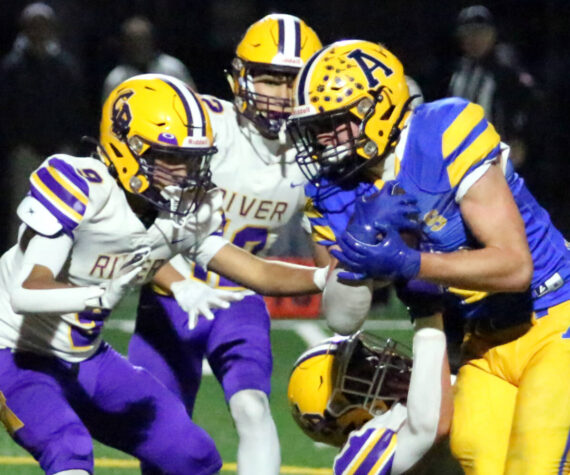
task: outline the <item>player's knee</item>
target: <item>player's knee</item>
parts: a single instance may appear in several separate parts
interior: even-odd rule
[[[178,475],[191,475],[198,474],[208,475],[218,473],[222,466],[222,459],[214,444],[213,443],[207,446],[199,445],[200,451],[195,451],[191,454],[186,454],[182,457],[177,457],[178,463],[173,464],[171,468],[160,472],[161,473],[170,473]],[[193,443],[193,441],[187,441],[187,443]]]
[[[53,475],[90,475],[90,472],[89,472],[85,470],[79,470],[74,469],[70,470],[67,470],[59,472]]]
[[[271,417],[268,399],[264,392],[257,390],[242,390],[232,396],[229,402],[231,414],[239,431],[245,428],[257,425]]]
[[[154,453],[150,458],[141,460],[141,470],[144,475],[156,475],[166,473],[174,475],[192,475],[196,474],[205,475],[215,474],[222,468],[222,459],[214,444],[213,440],[207,438],[195,439],[190,439],[174,440],[169,444],[168,448],[160,453]]]
[[[31,452],[39,454],[39,464],[46,473],[66,473],[70,471],[80,473],[92,473],[93,467],[93,459],[92,440],[86,428],[79,424],[73,424],[61,429],[57,433],[53,434],[44,442],[43,447],[36,452]]]
[[[141,467],[144,475],[151,475],[167,473],[173,475],[192,475],[196,474],[205,475],[217,473],[222,468],[222,460],[213,440],[206,431],[187,420],[173,425],[170,432],[155,435],[151,441],[147,440],[146,444],[134,453],[141,461]]]

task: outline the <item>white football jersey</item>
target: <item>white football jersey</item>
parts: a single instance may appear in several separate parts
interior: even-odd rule
[[[352,432],[339,454],[335,457],[333,471],[334,475],[347,475],[359,472],[369,475],[396,475],[393,469],[393,463],[397,448],[398,432],[403,426],[407,418],[407,408],[400,403],[396,403],[386,413],[374,417],[359,429]]]
[[[176,220],[170,213],[161,211],[147,230],[128,204],[125,193],[110,174],[103,163],[94,158],[56,155],[48,158],[30,177],[30,193],[17,212],[24,223],[41,234],[50,234],[60,229],[72,238],[73,243],[62,271],[56,279],[78,286],[94,285],[107,281],[116,276],[121,266],[133,251],[144,246],[151,247],[150,255],[137,279],[139,284],[149,281],[161,265],[177,253],[184,253],[204,266],[227,241],[214,234],[222,224],[221,193],[217,190],[212,190],[196,213]],[[54,355],[71,362],[81,361],[92,355],[98,349],[104,317],[89,312],[59,315],[20,315],[13,312],[10,303],[10,291],[20,284],[16,277],[25,257],[17,244],[0,258],[0,346]]]
[[[223,236],[232,243],[254,254],[262,253],[268,249],[277,237],[278,232],[305,204],[304,184],[307,182],[295,161],[296,150],[290,142],[283,144],[278,140],[271,140],[264,137],[259,133],[250,121],[240,116],[232,103],[204,94],[202,98],[208,107],[218,153],[213,156],[211,164],[213,182],[220,188],[223,194],[223,206],[226,218],[223,229]],[[212,272],[206,274],[202,269],[194,268],[194,276],[217,287],[234,286],[234,284]],[[182,263],[180,258],[176,258],[174,264],[181,271],[192,272],[192,263]]]

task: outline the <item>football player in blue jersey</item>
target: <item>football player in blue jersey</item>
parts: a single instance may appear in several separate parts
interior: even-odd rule
[[[288,126],[298,148],[297,160],[311,182],[312,207],[308,215],[326,243],[342,248],[330,251],[350,270],[338,275],[350,279],[372,278],[403,283],[428,282],[442,286],[445,314],[461,319],[467,331],[463,345],[464,361],[458,373],[451,440],[452,450],[468,474],[551,474],[570,473],[570,386],[564,377],[570,364],[570,247],[531,194],[509,160],[509,149],[486,119],[482,107],[459,98],[448,98],[420,105],[412,111],[408,107],[410,99],[400,61],[383,46],[366,41],[348,40],[331,44],[313,56],[299,74],[295,92],[296,107]],[[418,224],[417,237],[410,247],[401,232]]]

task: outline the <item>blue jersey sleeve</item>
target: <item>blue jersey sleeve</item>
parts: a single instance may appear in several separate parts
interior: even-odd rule
[[[405,156],[411,158],[405,166],[419,189],[432,193],[444,193],[450,191],[456,191],[461,182],[476,169],[482,165],[498,157],[500,150],[500,138],[492,124],[485,119],[483,109],[478,105],[459,98],[448,98],[419,106],[416,108],[406,149]]]

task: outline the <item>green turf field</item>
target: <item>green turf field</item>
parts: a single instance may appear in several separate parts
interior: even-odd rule
[[[298,429],[289,412],[286,393],[289,372],[297,356],[310,345],[331,334],[319,320],[273,320],[272,339],[274,358],[271,405],[282,445],[282,474],[297,474],[301,475],[332,474],[331,467],[336,450],[327,446],[315,444]],[[206,429],[213,437],[224,461],[222,473],[236,473],[235,464],[236,459],[237,437],[224,401],[222,392],[213,376],[207,374],[203,379],[195,412],[195,421]],[[389,336],[409,345],[411,341],[411,327],[407,321],[402,308],[396,302],[388,306],[380,306],[375,309],[366,328],[373,333]],[[0,474],[29,475],[42,473],[35,461],[23,450],[13,442],[5,432],[0,433]],[[133,322],[136,296],[132,295],[125,299],[120,308],[113,313],[105,331],[105,338],[120,352],[125,353]],[[140,473],[136,460],[123,453],[95,443],[95,472],[107,475],[128,475]],[[430,468],[426,468],[422,473],[439,474],[457,474],[456,464],[447,457],[436,454]]]

